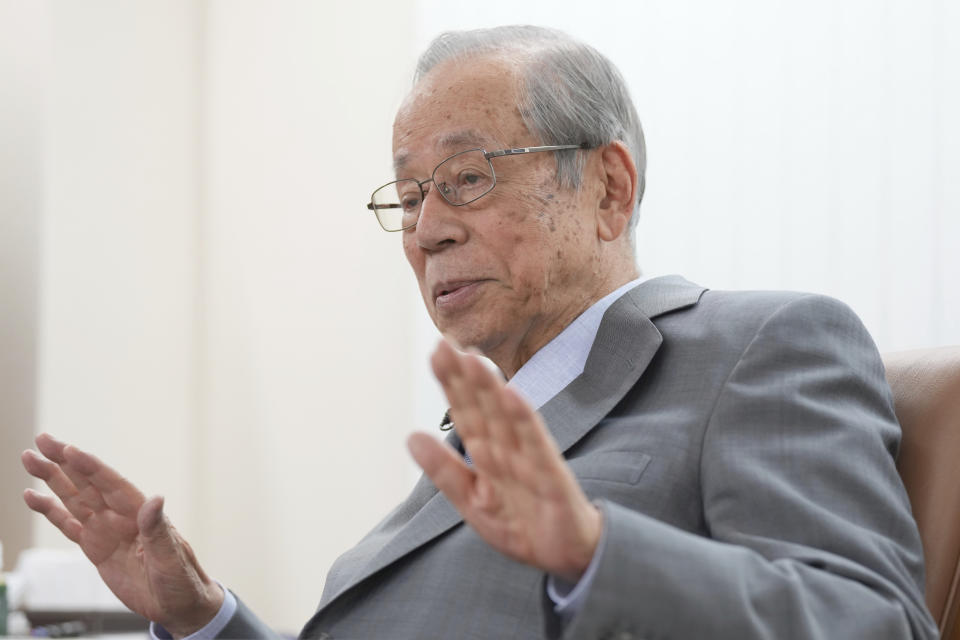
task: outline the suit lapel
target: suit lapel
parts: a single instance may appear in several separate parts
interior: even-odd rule
[[[337,563],[354,564],[358,569],[341,584],[331,589],[326,589],[314,617],[340,595],[368,577],[461,522],[461,516],[426,475],[422,474],[410,494],[393,513],[355,547],[347,552]],[[462,444],[455,431],[450,431],[445,440],[448,445],[458,450]]]
[[[653,317],[695,304],[705,289],[674,276],[646,281],[622,296],[605,313],[582,374],[541,408],[541,414],[562,451],[566,451],[600,422],[635,384],[660,347],[662,336],[651,321]],[[360,552],[358,558],[371,557],[354,575],[333,591],[320,605],[317,614],[345,591],[462,522],[462,517],[424,474],[406,501],[381,527],[387,535],[387,542],[370,555]],[[445,440],[456,449],[461,443],[454,431]]]
[[[543,406],[540,411],[561,451],[565,452],[599,423],[637,382],[659,349],[663,337],[652,321],[657,316],[691,306],[697,302],[705,289],[676,276],[654,278],[642,283],[622,296],[605,313],[582,373],[563,390]]]
[[[424,506],[415,512],[405,525],[389,540],[352,582],[355,583],[389,565],[403,556],[462,522],[461,516],[443,494],[439,492],[426,475],[422,474],[409,500],[424,501]],[[460,449],[461,442],[454,430],[444,439],[453,449]]]

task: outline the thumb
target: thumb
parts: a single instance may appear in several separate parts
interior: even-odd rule
[[[154,496],[148,500],[140,507],[137,518],[138,528],[144,543],[144,550],[151,555],[161,555],[169,553],[177,554],[177,545],[170,523],[163,512],[164,498],[160,496]]]
[[[202,571],[189,545],[177,532],[163,511],[164,499],[160,496],[155,496],[143,503],[138,511],[137,520],[150,588],[159,609],[158,617],[152,618],[177,637],[184,637],[193,633],[212,620],[221,607],[224,599],[223,589]]]

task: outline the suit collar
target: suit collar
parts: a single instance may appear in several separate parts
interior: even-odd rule
[[[561,450],[565,452],[600,422],[635,384],[658,350],[663,338],[650,319],[695,304],[705,289],[676,276],[668,276],[645,281],[625,294],[608,308],[605,313],[582,374],[541,408],[541,413]],[[424,474],[403,506],[403,511],[413,514],[365,565],[321,603],[318,614],[340,594],[463,521],[460,515]],[[460,441],[454,431],[445,439],[449,445],[459,449]]]
[[[582,374],[539,410],[561,450],[564,453],[605,417],[636,383],[655,355],[662,342],[662,336],[652,321],[655,317],[691,306],[697,302],[705,289],[676,276],[667,276],[643,282],[616,301],[605,313]]]

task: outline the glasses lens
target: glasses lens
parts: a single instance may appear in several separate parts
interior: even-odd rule
[[[465,204],[473,201],[487,193],[493,188],[495,180],[492,167],[482,150],[472,150],[457,154],[447,159],[436,168],[433,177],[434,183],[445,199],[452,204],[457,205]]]
[[[419,214],[422,197],[422,191],[417,181],[412,179],[394,181],[374,191],[372,198],[373,209],[382,227],[388,231],[398,231],[415,225]]]

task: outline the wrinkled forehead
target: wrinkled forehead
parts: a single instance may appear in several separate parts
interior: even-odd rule
[[[394,169],[398,174],[415,166],[423,171],[422,163],[438,162],[454,153],[477,147],[492,150],[514,145],[527,136],[527,129],[517,105],[515,70],[497,60],[472,58],[464,60],[453,60],[440,64],[422,78],[409,94],[398,111],[393,128]]]
[[[481,148],[488,150],[500,149],[505,143],[501,142],[502,138],[478,128],[469,128],[445,132],[438,132],[434,141],[430,146],[432,151],[439,156],[446,157],[468,149]],[[400,174],[409,168],[413,151],[408,147],[400,147],[394,154],[393,164],[395,173]]]

